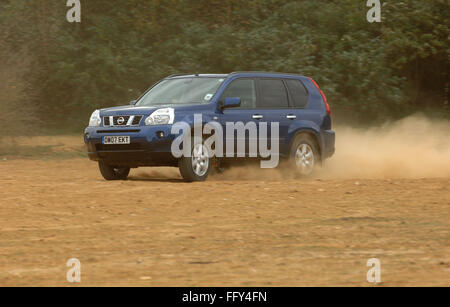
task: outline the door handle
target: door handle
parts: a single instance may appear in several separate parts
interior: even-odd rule
[[[257,120],[262,119],[265,117],[262,115],[261,115],[256,114],[252,116],[254,120],[255,119],[259,119]]]
[[[288,115],[287,114],[286,118],[289,119],[293,120],[297,118],[297,116],[292,114]]]

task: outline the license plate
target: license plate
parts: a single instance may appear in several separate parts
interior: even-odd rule
[[[106,145],[111,144],[130,144],[130,136],[104,136],[102,142],[102,143]]]

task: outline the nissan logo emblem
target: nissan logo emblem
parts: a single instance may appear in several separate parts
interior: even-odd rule
[[[124,124],[125,120],[124,117],[121,117],[117,119],[117,123],[120,125]]]

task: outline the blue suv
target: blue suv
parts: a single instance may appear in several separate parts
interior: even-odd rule
[[[172,75],[158,82],[128,106],[115,107],[95,111],[92,115],[84,136],[89,158],[98,162],[100,171],[106,180],[123,180],[127,178],[131,168],[154,166],[172,166],[179,167],[182,177],[187,181],[204,181],[212,169],[220,169],[235,162],[249,159],[263,161],[267,159],[269,155],[254,151],[255,146],[264,147],[270,143],[271,154],[290,165],[291,170],[302,176],[310,175],[316,166],[335,153],[335,134],[332,128],[330,109],[325,95],[313,79],[298,75],[282,73],[250,72],[235,72],[230,74],[214,74]],[[207,144],[207,134],[211,135],[213,129],[201,129],[209,123],[213,123],[216,130],[224,129],[216,135],[214,144]],[[174,145],[183,135],[193,142],[181,142],[179,149],[186,153],[182,156],[174,153]],[[173,129],[181,122],[188,129]],[[201,136],[195,134],[197,126],[200,126]]]

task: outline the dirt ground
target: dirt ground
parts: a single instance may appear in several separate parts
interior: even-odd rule
[[[176,169],[133,169],[129,181],[107,182],[102,179],[95,163],[75,154],[67,156],[66,152],[83,152],[78,138],[42,138],[20,140],[14,150],[6,150],[0,157],[0,286],[72,286],[66,281],[67,260],[74,257],[81,261],[82,286],[327,286],[370,286],[366,279],[368,258],[378,258],[381,262],[382,286],[450,286],[450,177],[443,176],[422,178],[389,176],[343,178],[324,176],[300,180],[278,176],[270,171],[250,175],[246,169],[214,176],[204,183],[183,184]],[[21,150],[42,144],[44,139],[52,145],[33,156],[20,156]]]

